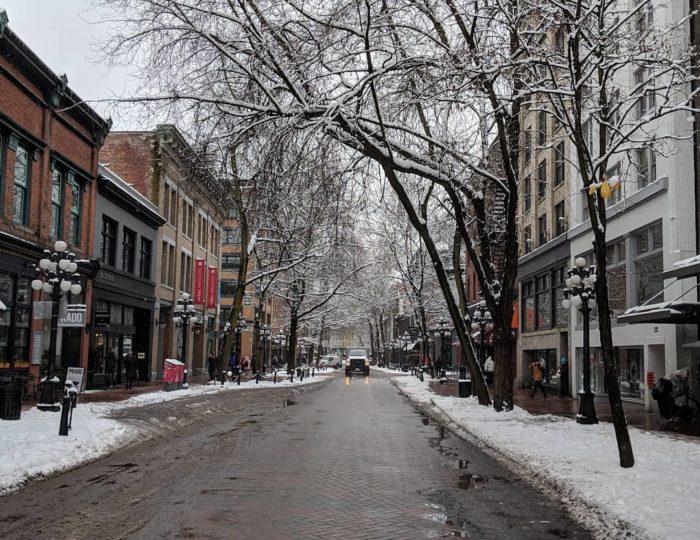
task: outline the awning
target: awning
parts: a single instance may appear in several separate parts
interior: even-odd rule
[[[663,279],[677,278],[680,279],[700,275],[700,255],[696,255],[696,256],[674,263],[672,268],[661,273]]]
[[[628,309],[625,313],[617,318],[617,322],[622,323],[632,323],[685,324],[700,324],[700,303],[692,302],[666,302],[656,304],[640,306]]]

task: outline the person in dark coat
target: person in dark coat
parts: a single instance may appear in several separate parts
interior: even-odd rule
[[[207,368],[210,379],[210,381],[214,381],[216,374],[217,360],[213,353],[210,353],[207,360]]]
[[[116,387],[116,381],[115,372],[117,361],[117,356],[116,352],[113,347],[108,353],[105,360],[105,372],[107,379],[107,386],[114,388]]]
[[[126,388],[130,390],[133,386],[133,382],[136,378],[137,374],[137,362],[135,357],[132,352],[125,355],[124,364],[125,364],[126,380]]]

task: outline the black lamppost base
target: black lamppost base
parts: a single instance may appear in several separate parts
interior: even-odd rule
[[[591,392],[580,391],[578,395],[580,402],[579,411],[576,418],[576,422],[580,424],[598,424],[598,419],[595,411],[594,402],[595,393]]]
[[[56,412],[60,411],[60,402],[59,395],[60,381],[55,380],[51,381],[42,381],[40,388],[40,394],[37,406],[38,410],[45,411]]]

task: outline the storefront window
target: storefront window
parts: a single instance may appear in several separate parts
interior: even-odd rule
[[[134,308],[129,306],[124,306],[124,324],[127,325],[132,325],[133,327],[134,321]]]
[[[644,398],[644,385],[642,384],[643,362],[643,348],[617,349],[619,361],[619,375],[621,395],[625,397],[640,399]]]
[[[110,324],[121,324],[123,320],[123,305],[116,303],[112,303],[109,305],[110,309]]]
[[[552,315],[551,304],[552,300],[550,288],[550,283],[548,274],[537,278],[536,282],[537,290],[536,302],[537,312],[537,330],[552,328]]]
[[[31,310],[29,290],[29,281],[25,278],[17,278],[13,275],[0,273],[0,299],[5,305],[7,309],[0,313],[0,364],[9,363],[13,356],[19,367],[29,362],[29,348],[31,316]]]
[[[606,389],[604,374],[604,367],[600,348],[592,347],[590,350],[590,383],[591,391],[597,394],[606,394]],[[576,348],[577,368],[577,388],[583,391],[583,348]]]

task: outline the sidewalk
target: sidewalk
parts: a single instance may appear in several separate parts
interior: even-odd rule
[[[529,389],[514,388],[514,401],[516,405],[533,414],[539,415],[550,414],[574,419],[578,411],[580,401],[569,397],[563,398],[549,390],[545,401],[540,391],[531,399]],[[690,425],[679,424],[678,429],[668,425],[657,413],[646,412],[642,404],[623,401],[623,405],[628,425],[647,431],[656,431],[668,433],[675,433],[692,436],[700,436],[700,422],[695,422]],[[430,382],[430,388],[438,395],[449,397],[458,395],[457,380],[450,380],[445,384],[441,384],[436,380]],[[609,403],[607,397],[596,397],[595,402],[596,413],[600,422],[613,422]]]
[[[134,396],[154,392],[160,392],[163,388],[163,382],[160,380],[146,381],[135,381],[132,389],[126,389],[124,384],[117,385],[117,388],[108,388],[92,390],[88,390],[80,394],[78,398],[78,403],[112,402],[123,401],[128,399]],[[188,378],[188,383],[191,385],[202,384],[209,381],[208,375],[200,375]],[[36,401],[24,401],[22,405],[22,410],[26,411],[36,406]]]

